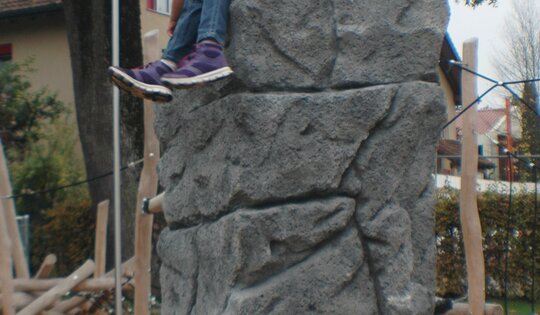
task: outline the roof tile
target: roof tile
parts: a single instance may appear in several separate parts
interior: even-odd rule
[[[0,12],[14,11],[24,9],[35,8],[52,4],[58,4],[62,2],[62,0],[0,0]]]

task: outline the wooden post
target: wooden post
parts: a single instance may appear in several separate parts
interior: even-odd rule
[[[156,196],[158,183],[157,172],[157,163],[159,159],[159,143],[153,127],[155,114],[153,109],[154,103],[144,100],[144,128],[145,132],[144,141],[144,159],[138,191],[136,214],[135,243],[135,272],[134,283],[135,287],[134,306],[135,315],[149,315],[149,304],[151,277],[150,271],[151,263],[151,256],[153,219],[153,215],[149,214],[144,214],[141,210],[144,198],[150,198]],[[154,30],[145,34],[143,40],[144,54],[146,61],[159,59],[158,30]]]
[[[35,300],[35,297],[23,292],[14,292],[12,297],[12,301],[11,303],[15,310],[20,309],[31,303],[31,302]],[[0,301],[3,303],[4,296],[0,294]]]
[[[149,200],[148,211],[148,212],[156,214],[162,212],[162,202],[163,204],[164,193],[162,193]]]
[[[50,254],[45,257],[39,269],[34,276],[35,279],[40,279],[47,278],[54,267],[57,261],[57,258],[55,254]]]
[[[37,291],[47,291],[63,282],[65,278],[51,278],[47,279],[17,279],[13,280],[13,290],[16,291],[32,292]],[[115,279],[111,277],[103,277],[99,278],[95,278],[83,280],[77,285],[73,287],[70,291],[77,292],[93,292],[113,289],[114,285]],[[123,283],[127,281],[127,278],[122,278]]]
[[[6,219],[4,215],[4,209],[1,202],[0,205],[0,274],[2,298],[2,315],[15,315],[15,310],[13,307],[13,286],[12,263],[12,243],[9,236],[7,228]]]
[[[22,278],[29,278],[30,276],[28,265],[25,257],[20,235],[17,223],[14,202],[12,198],[6,198],[0,200],[3,206],[4,210],[5,221],[7,226],[7,230],[12,244],[12,255],[15,265],[15,269],[17,277]],[[2,143],[0,139],[0,196],[12,196],[12,190],[9,178],[9,173]]]
[[[468,298],[471,314],[476,315],[484,314],[485,296],[485,283],[484,260],[482,244],[482,234],[477,205],[477,190],[478,151],[477,140],[474,128],[477,115],[477,106],[473,105],[463,116],[462,172],[461,177],[460,210],[460,217],[464,241],[468,286]],[[477,88],[475,75],[462,70],[462,90],[463,104],[471,104],[477,97]],[[476,38],[465,41],[463,45],[463,62],[468,69],[476,71],[477,67],[477,57],[478,41]]]
[[[83,265],[57,285],[46,292],[23,309],[16,315],[34,315],[46,309],[77,285],[93,274],[95,268],[95,264],[91,260],[87,260]]]
[[[107,246],[106,242],[107,236],[108,214],[109,208],[109,200],[106,200],[98,204],[97,211],[95,243],[95,260],[96,268],[94,273],[94,277],[99,277],[105,274],[106,254],[106,250]]]

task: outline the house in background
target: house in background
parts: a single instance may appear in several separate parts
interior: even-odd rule
[[[67,106],[73,106],[74,100],[72,81],[72,73],[67,36],[63,11],[62,0],[0,0],[0,61],[6,61],[10,60],[21,63],[33,58],[31,66],[36,70],[28,75],[32,87],[36,90],[46,86],[49,91],[57,93],[59,100],[63,101]]]
[[[440,56],[440,60],[438,69],[439,81],[445,95],[447,112],[447,121],[449,121],[458,114],[462,105],[461,88],[461,70],[450,63],[451,60],[460,61],[460,58],[448,34],[445,34]],[[435,172],[437,174],[459,176],[461,163],[461,144],[458,126],[460,123],[460,119],[458,119],[443,130],[437,148],[437,168]],[[484,174],[489,174],[494,171],[497,165],[485,157],[479,156],[478,167],[478,173],[480,178],[484,178]],[[480,151],[483,146],[479,146]]]
[[[521,129],[519,112],[514,106],[508,109],[504,108],[490,109],[492,108],[478,110],[476,128],[479,150],[479,157],[489,160],[496,167],[493,169],[484,169],[483,178],[494,180],[502,180],[507,181],[509,177],[508,159],[504,150],[508,145],[508,137],[512,138],[513,148],[513,153],[521,138]],[[458,139],[461,139],[462,119],[458,119],[456,124]],[[511,132],[507,132],[508,120],[510,116],[510,126]],[[514,180],[518,179],[514,173]]]
[[[141,33],[143,37],[145,33],[157,29],[159,30],[159,40],[160,48],[165,48],[166,45],[169,39],[169,37],[166,32],[170,15],[172,2],[174,0],[140,0],[141,22]]]

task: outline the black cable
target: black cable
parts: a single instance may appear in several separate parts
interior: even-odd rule
[[[455,65],[461,69],[474,75],[482,78],[488,81],[495,83],[496,85],[500,85],[500,82],[488,77],[473,70],[469,69],[465,67],[460,63],[455,62],[457,61],[450,60],[450,63],[454,65]]]
[[[527,102],[514,91],[510,88],[508,87],[506,83],[505,82],[502,86],[508,91],[517,99],[522,103],[529,109],[534,112],[537,117],[540,118],[540,114]]]
[[[95,177],[76,182],[71,183],[66,185],[53,188],[44,190],[27,193],[23,193],[7,196],[0,196],[0,199],[13,199],[21,197],[26,197],[53,192],[76,186],[95,181],[96,180],[110,176],[115,172],[110,171],[109,172],[99,175]],[[130,163],[127,165],[122,167],[119,171],[123,171],[129,168],[131,168],[144,161],[143,159]]]
[[[538,79],[534,79],[522,80],[514,81],[504,82],[508,85],[519,84],[531,83],[538,82],[540,81],[540,78],[536,78]]]
[[[445,129],[462,115],[469,109],[477,103],[484,97],[499,85],[494,85],[491,87],[478,97],[470,104],[457,114],[441,128],[444,130]]]

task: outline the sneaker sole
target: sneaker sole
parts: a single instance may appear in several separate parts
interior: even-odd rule
[[[170,102],[172,99],[172,92],[168,88],[163,86],[151,85],[143,83],[134,79],[128,75],[117,69],[113,67],[109,67],[109,72],[112,82],[119,88],[127,92],[136,97],[147,99],[157,102]]]
[[[168,86],[176,88],[180,88],[194,85],[198,84],[212,82],[226,77],[234,73],[230,67],[224,67],[219,69],[206,73],[196,76],[187,78],[174,78],[162,77],[162,82]]]

